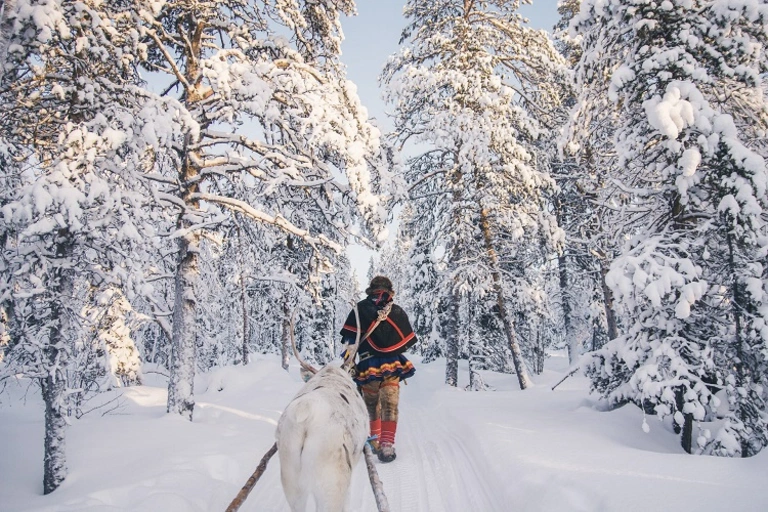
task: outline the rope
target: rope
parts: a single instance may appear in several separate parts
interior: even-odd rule
[[[343,369],[349,372],[354,364],[355,357],[361,342],[365,340],[369,337],[382,321],[386,319],[390,313],[393,305],[393,301],[390,301],[386,306],[377,312],[377,319],[361,338],[360,331],[361,326],[359,313],[357,303],[354,304],[354,311],[356,320],[356,324],[358,327],[355,344],[348,349],[348,358],[342,365]]]

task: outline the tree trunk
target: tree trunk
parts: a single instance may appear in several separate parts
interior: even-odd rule
[[[446,384],[454,387],[458,386],[458,363],[459,355],[458,322],[459,304],[460,300],[456,293],[452,292],[451,294],[448,317],[444,323],[444,338],[446,341],[446,358],[445,381]]]
[[[603,293],[603,300],[606,317],[607,329],[607,334],[610,341],[618,337],[618,331],[616,319],[613,307],[613,295],[606,283],[606,277],[608,270],[607,264],[605,260],[599,260],[601,275],[601,285]]]
[[[515,330],[509,318],[503,293],[497,255],[493,242],[489,218],[486,210],[481,208],[481,228],[484,238],[486,251],[489,259],[493,282],[493,285],[497,300],[497,305],[506,336],[509,347],[512,353],[514,366],[517,374],[519,385],[521,390],[527,389],[532,384],[517,340]]]
[[[484,388],[484,384],[478,371],[477,364],[481,356],[478,354],[476,349],[478,346],[477,340],[474,338],[470,340],[470,345],[468,348],[469,355],[468,360],[468,369],[469,379],[468,390],[475,391],[481,390]]]
[[[0,80],[2,79],[5,73],[8,54],[8,49],[9,37],[13,30],[12,24],[13,19],[9,20],[9,13],[14,10],[16,2],[15,0],[0,0],[0,13],[3,17],[0,17]]]
[[[593,331],[591,347],[591,351],[594,351],[598,349],[598,327],[597,325],[593,325]]]
[[[565,250],[558,257],[559,281],[560,293],[562,305],[564,330],[567,342],[568,357],[570,366],[574,365],[579,355],[579,346],[578,341],[573,331],[571,298],[569,284],[569,275]],[[566,214],[563,210],[559,195],[556,196],[554,201],[556,216],[559,226],[565,226],[567,221]]]
[[[199,271],[197,244],[197,236],[190,234],[179,239],[180,260],[175,279],[175,297],[171,346],[170,377],[169,382],[167,411],[179,414],[192,421],[194,405],[194,380],[196,368],[197,331],[196,320],[196,301],[194,287]]]
[[[245,278],[244,273],[241,273],[241,297],[242,319],[242,341],[241,339],[242,357],[243,365],[247,365],[249,361],[248,334],[247,295],[246,291]]]
[[[537,330],[536,335],[536,342],[534,350],[535,356],[535,368],[534,370],[537,375],[541,375],[543,371],[544,367],[545,357],[545,353],[541,339],[542,336],[540,330]]]
[[[72,329],[66,309],[66,302],[73,297],[74,290],[73,277],[70,270],[57,268],[52,277],[52,299],[51,315],[49,321],[51,326],[48,342],[44,349],[46,376],[40,379],[41,388],[45,409],[44,463],[43,485],[44,495],[55,491],[65,479],[68,473],[66,454],[66,406],[67,402],[66,385],[66,374],[69,356],[67,352],[69,346],[68,339]],[[61,229],[56,247],[56,255],[59,260],[65,260],[72,254],[69,231]]]
[[[681,435],[681,446],[688,454],[692,453],[693,416],[689,413],[687,414],[683,413],[684,403],[684,388],[679,386],[674,389],[677,412],[678,411],[683,414],[684,418],[683,425],[679,425],[676,421],[673,421],[673,428],[674,432]]]
[[[175,280],[175,295],[171,347],[170,373],[167,411],[179,414],[192,420],[194,405],[194,380],[196,368],[197,328],[195,285],[199,274],[199,246],[200,236],[199,231],[192,229],[195,220],[188,218],[199,209],[199,201],[192,196],[198,191],[199,170],[192,161],[193,153],[189,148],[193,141],[191,136],[187,135],[184,149],[185,157],[180,173],[180,181],[183,187],[182,199],[187,208],[179,215],[177,226],[184,234],[179,237],[179,257]]]
[[[562,304],[564,327],[565,333],[567,340],[567,345],[569,361],[569,365],[575,364],[579,354],[579,343],[573,330],[572,321],[572,313],[568,274],[567,261],[565,254],[558,256],[559,272],[559,280]]]
[[[734,319],[735,343],[735,361],[734,368],[736,375],[736,387],[749,390],[749,381],[748,371],[746,367],[744,349],[745,340],[742,331],[743,327],[742,312],[747,310],[737,275],[733,235],[730,223],[726,220],[727,231],[726,236],[729,254],[728,259],[728,270],[731,277],[732,308]],[[738,398],[736,405],[736,414],[740,421],[749,429],[749,422],[742,400],[749,400],[748,396]],[[748,439],[740,438],[741,457],[748,457],[752,454]]]
[[[65,447],[65,438],[67,424],[63,408],[66,399],[65,386],[62,371],[52,370],[54,374],[41,379],[42,396],[45,404],[44,470],[43,489],[46,495],[56,490],[65,479],[68,472]],[[46,349],[50,364],[56,359],[57,349],[50,347]]]
[[[56,490],[65,479],[68,473],[65,440],[67,424],[65,416],[65,408],[66,399],[64,373],[61,368],[57,368],[59,351],[55,347],[58,343],[54,341],[62,337],[54,334],[51,339],[51,345],[45,349],[49,370],[52,374],[40,380],[45,409],[44,464],[43,486],[44,494],[48,494]]]
[[[188,132],[179,154],[182,165],[178,176],[181,187],[181,198],[185,207],[179,216],[177,227],[183,234],[179,239],[179,259],[175,280],[175,300],[174,304],[168,401],[168,412],[175,412],[192,420],[194,405],[194,379],[196,367],[197,325],[195,286],[199,272],[199,252],[200,232],[192,227],[198,222],[199,200],[194,196],[198,193],[201,179],[199,166],[200,155],[194,146],[199,141]],[[203,47],[204,23],[189,16],[187,20],[189,24],[183,50],[186,67],[184,71],[185,85],[185,106],[190,113],[199,110],[197,104],[205,99],[207,93],[202,84],[202,74],[199,67]],[[206,127],[207,119],[203,116],[199,119],[201,128]]]
[[[249,361],[248,336],[247,292],[246,289],[246,283],[244,255],[245,254],[242,231],[239,222],[236,221],[236,228],[238,235],[239,255],[240,277],[241,308],[242,318],[242,329],[241,348],[243,365],[247,365]]]

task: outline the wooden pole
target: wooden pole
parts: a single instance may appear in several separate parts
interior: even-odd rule
[[[574,369],[570,372],[551,388],[554,391],[556,387],[557,387],[568,378],[572,376],[576,373],[582,368],[579,366]]]
[[[372,451],[370,446],[367,442],[364,448],[364,454],[371,484],[378,509],[378,512],[390,512],[388,502],[383,489],[383,485],[378,475],[375,464]]]
[[[265,454],[254,472],[240,491],[227,508],[225,512],[236,512],[243,503],[264,472],[270,459],[277,451],[276,442]]]

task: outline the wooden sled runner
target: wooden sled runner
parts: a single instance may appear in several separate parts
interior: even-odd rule
[[[268,463],[271,458],[277,451],[276,442],[264,455],[253,474],[249,478],[245,484],[227,508],[225,512],[237,512],[255,486],[258,481],[266,469]],[[365,460],[378,511],[381,512],[390,512],[388,502],[383,490],[383,485],[376,470],[374,456],[369,445],[367,443],[364,449]]]

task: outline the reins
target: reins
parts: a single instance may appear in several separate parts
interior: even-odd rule
[[[362,339],[363,342],[369,337],[382,321],[386,319],[391,312],[393,301],[390,301],[386,306],[377,312],[377,318],[362,337],[360,335],[361,326],[359,312],[356,302],[354,305],[354,311],[356,320],[356,324],[358,327],[355,344],[348,349],[348,359],[341,365],[344,370],[349,371],[354,364],[354,360]]]

